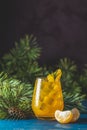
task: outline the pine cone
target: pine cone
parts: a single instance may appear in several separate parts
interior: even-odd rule
[[[24,113],[19,109],[15,107],[10,107],[8,110],[8,114],[12,117],[18,119],[25,119],[26,117]]]

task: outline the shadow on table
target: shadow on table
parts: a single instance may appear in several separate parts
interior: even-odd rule
[[[87,118],[82,118],[78,120],[79,121],[75,123],[82,124],[87,124]]]

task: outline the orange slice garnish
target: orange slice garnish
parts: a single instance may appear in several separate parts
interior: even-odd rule
[[[55,113],[55,118],[58,122],[63,124],[68,123],[72,120],[73,116],[72,112],[70,110],[64,111],[56,110]]]
[[[50,82],[54,82],[54,75],[53,74],[49,74],[47,77],[47,80]]]
[[[80,113],[78,109],[77,108],[73,108],[71,111],[73,115],[73,117],[71,121],[71,122],[75,122],[79,119],[80,115]]]

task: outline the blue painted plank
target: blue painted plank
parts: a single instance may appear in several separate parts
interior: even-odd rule
[[[47,120],[31,119],[27,120],[0,120],[0,130],[87,130],[87,114],[81,114],[81,115],[78,121],[74,123],[66,124],[61,124],[59,123],[55,120],[52,121],[51,119],[51,121]]]

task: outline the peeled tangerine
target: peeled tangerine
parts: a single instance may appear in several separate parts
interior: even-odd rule
[[[57,110],[55,112],[55,118],[58,122],[63,124],[77,121],[80,116],[80,113],[78,109],[77,108],[73,108],[72,110],[63,111]]]
[[[80,116],[80,113],[78,109],[76,108],[74,108],[70,111],[73,113],[73,117],[71,121],[72,122],[73,122],[77,121]]]

